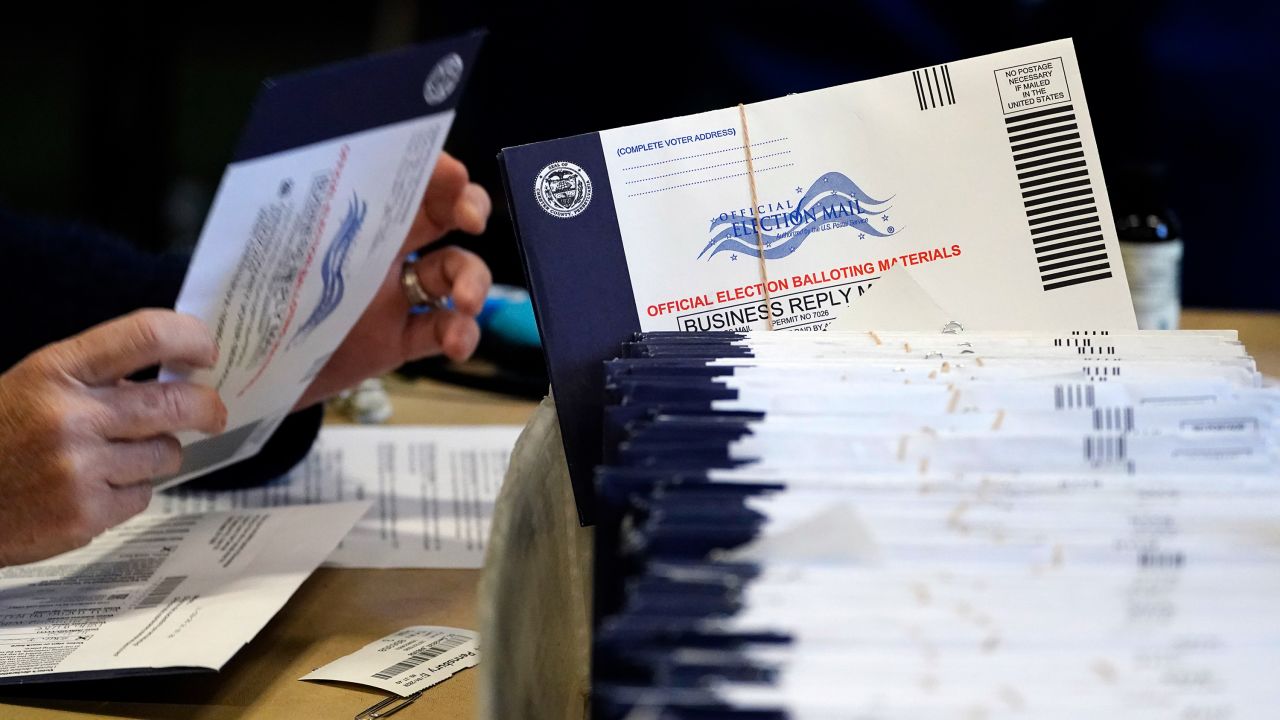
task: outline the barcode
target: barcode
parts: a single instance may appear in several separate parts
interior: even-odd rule
[[[1095,391],[1092,385],[1077,384],[1073,385],[1056,385],[1054,391],[1055,409],[1092,408],[1095,403]]]
[[[1005,120],[1043,289],[1047,291],[1112,277],[1073,105],[1066,105],[1009,116]]]
[[[954,105],[956,101],[948,67],[944,64],[911,72],[920,111],[931,109],[946,105]]]
[[[155,607],[165,601],[168,597],[181,583],[187,579],[187,576],[171,576],[165,578],[155,585],[148,593],[138,604],[135,609],[147,609]]]
[[[1106,464],[1122,462],[1127,458],[1127,448],[1125,436],[1105,437],[1097,437],[1085,436],[1084,441],[1084,455],[1085,459],[1095,464]]]
[[[1083,338],[1074,337],[1070,338],[1054,338],[1054,347],[1076,347],[1078,355],[1116,355],[1116,348],[1112,345],[1094,345],[1093,340],[1088,338]]]
[[[1114,346],[1079,346],[1077,349],[1077,354],[1082,355],[1114,355],[1116,351]]]
[[[1082,366],[1082,373],[1092,382],[1106,382],[1109,377],[1118,377],[1121,373],[1121,366],[1087,366]]]
[[[1096,430],[1132,432],[1135,428],[1133,407],[1124,407],[1122,408],[1095,408],[1094,413],[1094,426]]]
[[[393,665],[377,673],[373,677],[384,680],[388,680],[427,661],[437,657],[464,644],[469,638],[462,635],[450,634],[416,652],[404,660]]]
[[[1144,550],[1138,554],[1138,564],[1142,567],[1154,567],[1175,568],[1184,566],[1186,561],[1184,552],[1178,551],[1170,551],[1164,552],[1157,550]]]

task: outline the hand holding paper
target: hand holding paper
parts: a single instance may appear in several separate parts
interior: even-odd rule
[[[150,499],[150,478],[177,471],[181,453],[175,433],[192,430],[215,433],[225,428],[226,408],[212,389],[185,382],[129,382],[123,378],[159,362],[205,368],[215,362],[216,350],[208,329],[198,319],[164,310],[144,310],[101,324],[67,340],[43,348],[0,376],[0,453],[6,461],[0,484],[0,567],[35,561],[85,545],[99,534],[143,510]]]
[[[491,272],[480,257],[454,245],[433,251],[428,249],[416,265],[421,284],[430,295],[452,298],[451,308],[412,315],[400,283],[401,265],[410,253],[423,250],[455,229],[474,235],[483,232],[491,210],[491,201],[485,189],[469,181],[466,167],[447,153],[442,152],[405,242],[369,305],[295,406],[304,408],[355,385],[361,380],[388,372],[409,361],[442,353],[457,362],[470,356],[479,341],[479,328],[474,319],[482,307],[491,283]]]
[[[227,405],[229,430],[217,436],[185,434],[183,468],[165,484],[177,483],[256,454],[290,411],[417,354],[443,349],[460,357],[471,351],[476,335],[468,313],[474,311],[488,281],[488,272],[475,257],[453,250],[425,262],[426,283],[439,292],[459,295],[460,309],[413,322],[395,284],[406,253],[456,227],[473,231],[483,228],[488,200],[469,183],[462,164],[447,160],[429,193],[428,186],[481,39],[477,34],[270,81],[264,88],[217,193],[176,307],[207,321],[221,352],[215,367],[193,373],[169,372],[161,376],[214,387]]]

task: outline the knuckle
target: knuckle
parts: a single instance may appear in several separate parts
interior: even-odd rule
[[[54,397],[38,404],[32,411],[32,428],[35,432],[43,434],[55,447],[63,448],[72,446],[82,439],[92,419],[75,403],[68,402],[62,398]]]
[[[454,267],[463,268],[478,256],[466,249],[458,246],[448,246],[440,251],[448,253],[448,260]]]
[[[104,436],[107,432],[118,413],[104,403],[99,402],[84,406],[80,412],[84,428],[95,436],[100,437]]]
[[[131,328],[131,341],[138,351],[147,352],[159,347],[164,335],[164,323],[165,312],[157,310],[140,310],[135,312],[130,316]]]
[[[45,419],[50,425],[51,429],[65,439],[82,438],[87,435],[97,434],[103,423],[108,419],[109,409],[104,405],[93,398],[77,392],[59,392],[51,395],[44,404]]]
[[[91,419],[88,415],[82,412],[73,404],[63,404],[53,406],[48,410],[47,425],[53,439],[62,444],[72,444],[84,437],[90,428]]]
[[[74,494],[77,486],[85,474],[85,464],[78,453],[70,451],[54,452],[48,468],[47,479],[53,484],[57,491]]]
[[[191,404],[183,387],[178,383],[156,383],[154,392],[157,408],[161,415],[167,422],[177,424],[189,417]]]

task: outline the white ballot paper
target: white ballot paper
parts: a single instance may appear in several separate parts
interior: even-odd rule
[[[411,626],[372,642],[355,652],[326,665],[299,679],[347,682],[375,687],[404,697],[438,684],[464,669],[475,666],[480,660],[479,636],[475,631],[441,626]]]
[[[181,377],[216,389],[229,410],[226,432],[209,438],[192,432],[181,437],[185,448],[181,470],[161,483],[165,487],[256,454],[332,355],[381,286],[408,233],[455,114],[453,109],[480,38],[472,36],[273,80],[265,85],[239,146],[222,179],[175,307],[204,320],[214,333],[220,353],[215,367]]]
[[[84,548],[36,563],[0,569],[0,684],[201,670],[218,670],[266,625],[368,507],[366,501],[298,507],[285,507],[171,516],[140,516],[105,533]]]
[[[176,488],[156,494],[147,513],[166,514],[219,510],[274,507],[355,500],[372,500],[372,506],[326,560],[328,566],[382,568],[480,568],[483,563],[493,509],[520,426],[382,427],[325,426],[306,459],[285,476],[262,486],[222,491]]]
[[[597,562],[598,592],[623,597],[595,627],[593,697],[618,717],[782,717],[795,719],[1074,718],[1275,718],[1280,696],[1273,672],[1280,653],[1280,616],[1274,610],[1280,585],[1280,395],[1262,386],[1253,361],[1232,332],[1118,331],[1002,332],[936,328],[929,332],[883,330],[813,333],[643,333],[606,367],[607,419],[617,447],[595,476],[619,554]]]

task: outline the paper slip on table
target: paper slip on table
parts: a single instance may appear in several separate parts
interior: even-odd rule
[[[377,690],[330,683],[300,682],[298,678],[385,635],[411,625],[441,625],[477,629],[476,594],[480,570],[362,569],[320,568],[264,629],[229,662],[222,672],[0,688],[0,719],[11,720],[42,718],[146,718],[150,720],[229,720],[233,718],[350,718],[387,694]],[[394,403],[393,424],[460,425],[525,423],[537,403],[423,380],[412,382],[389,378],[386,385]],[[468,669],[426,692],[416,703],[397,714],[397,718],[469,719],[475,716],[477,669]],[[342,423],[343,418],[332,416],[325,422]]]
[[[299,682],[297,678],[388,633],[409,625],[426,624],[476,628],[478,570],[359,570],[322,568],[310,578],[277,617],[219,673],[0,689],[0,718],[18,720],[33,718],[137,718],[211,720],[238,718],[350,718],[384,695],[350,686]],[[523,424],[530,416],[536,404],[428,381],[407,382],[391,379],[387,386],[395,404],[394,424]],[[1280,378],[1280,313],[1188,310],[1182,315],[1182,327],[1189,329],[1236,329],[1263,373]],[[472,668],[427,691],[421,699],[395,717],[400,718],[474,719],[478,672]]]

